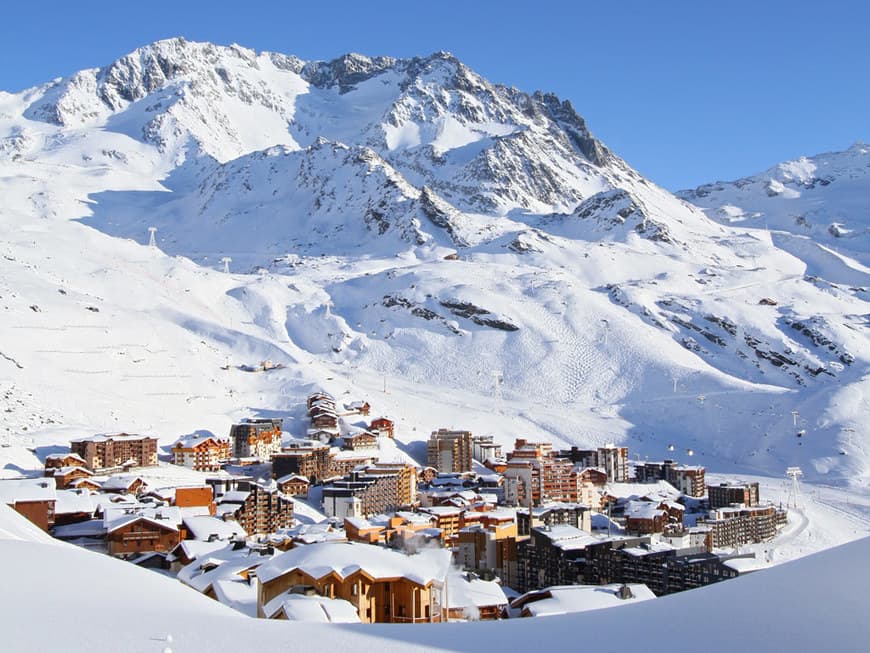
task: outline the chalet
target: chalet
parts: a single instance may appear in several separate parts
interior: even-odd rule
[[[356,451],[361,450],[377,450],[379,446],[378,443],[378,437],[373,433],[366,431],[361,431],[343,436],[344,449]]]
[[[269,546],[254,548],[248,547],[242,542],[233,542],[196,558],[177,572],[178,580],[207,596],[252,617],[257,616],[257,584],[255,579],[258,569],[274,557],[274,550]]]
[[[382,416],[371,421],[368,430],[381,436],[384,437],[394,438],[394,431],[395,423],[389,419]]]
[[[592,467],[578,467],[574,469],[580,482],[584,483],[588,482],[597,487],[603,487],[607,482],[607,475],[603,470]]]
[[[57,497],[55,481],[49,478],[5,480],[0,481],[0,502],[7,504],[44,531],[48,531],[55,521],[55,510]]]
[[[346,409],[352,414],[357,414],[365,416],[368,416],[371,408],[369,403],[366,401],[355,401],[346,405]]]
[[[640,501],[631,501],[625,507],[624,513],[626,530],[634,534],[641,534],[662,533],[668,523],[668,512],[654,502]]]
[[[54,478],[58,489],[63,489],[75,487],[76,482],[82,479],[89,479],[94,476],[93,472],[82,466],[70,466],[68,467],[51,467],[45,469],[45,477],[50,476]]]
[[[320,402],[327,402],[331,403],[334,408],[335,404],[335,398],[328,393],[321,391],[313,393],[307,397],[307,409],[311,409],[314,404]]]
[[[276,480],[278,490],[284,494],[290,496],[294,496],[307,497],[309,493],[310,483],[308,479],[304,476],[296,474],[288,474]]]
[[[84,522],[93,518],[96,508],[90,491],[82,489],[61,489],[56,492],[55,515],[55,526]]]
[[[97,492],[101,490],[102,486],[101,484],[92,478],[86,477],[88,478],[82,478],[71,482],[69,486],[70,489],[85,490],[92,492]]]
[[[113,475],[101,484],[101,490],[106,493],[110,493],[137,494],[144,493],[146,486],[145,482],[141,477],[132,475]]]
[[[247,534],[240,524],[232,520],[228,521],[212,516],[183,516],[182,522],[188,537],[195,540],[206,541],[228,541],[236,539],[245,539]]]
[[[164,519],[159,511],[151,515],[133,514],[120,516],[107,523],[107,537],[108,553],[113,556],[126,557],[151,551],[170,552],[183,538],[183,530],[170,519]]]
[[[314,428],[327,430],[329,429],[334,430],[338,428],[338,417],[336,413],[330,410],[323,409],[315,412],[311,417],[311,423]]]
[[[501,618],[506,612],[509,602],[500,584],[491,580],[487,581],[482,579],[476,574],[469,572],[461,573],[454,571],[449,574],[448,585],[449,589],[447,599],[449,620],[475,621],[494,620]]]
[[[318,595],[331,599],[343,599],[353,604],[362,623],[416,623],[446,620],[447,603],[444,589],[451,558],[449,551],[429,548],[411,556],[381,547],[350,543],[324,543],[295,548],[281,554],[259,567],[257,574],[259,581],[257,608],[258,616],[276,615],[287,594],[300,587],[312,587]]]
[[[197,433],[181,437],[171,447],[172,463],[199,471],[217,471],[221,468],[221,464],[229,458],[231,454],[230,440],[218,437],[208,433]]]
[[[45,463],[46,470],[53,468],[80,467],[86,467],[87,465],[86,461],[80,455],[73,453],[68,453],[64,454],[51,454],[46,456]],[[46,476],[50,475],[47,471]]]

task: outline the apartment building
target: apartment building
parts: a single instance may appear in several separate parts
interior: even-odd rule
[[[157,438],[141,435],[120,433],[112,435],[102,434],[71,440],[71,452],[84,460],[88,468],[96,472],[107,469],[116,468],[126,466],[133,467],[154,466],[158,465],[157,450]]]
[[[432,433],[427,444],[427,453],[428,465],[435,468],[441,472],[459,472],[472,471],[473,467],[472,461],[473,455],[473,434],[468,431],[456,431],[445,429],[441,429]]]
[[[748,507],[759,505],[759,482],[745,483],[734,483],[724,482],[718,485],[708,485],[707,488],[709,499],[709,507],[714,510],[718,508],[728,507],[732,505],[741,504]]]
[[[413,506],[416,502],[416,470],[413,466],[400,463],[390,464],[378,463],[353,471],[343,479],[331,482],[323,488],[322,508],[328,516],[341,519],[349,517],[368,517],[375,514],[390,513]]]
[[[269,460],[273,454],[280,451],[283,425],[283,418],[249,418],[231,427],[230,435],[233,445],[233,456],[237,458],[257,458],[263,460]]]
[[[221,438],[207,434],[192,434],[194,435],[180,437],[171,447],[172,463],[199,471],[206,471],[210,472],[219,471],[222,465],[230,456],[231,448],[229,439]]]

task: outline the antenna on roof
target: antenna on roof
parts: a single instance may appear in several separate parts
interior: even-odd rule
[[[157,246],[156,242],[155,233],[157,232],[157,228],[151,225],[148,229],[150,235],[149,240],[149,246],[156,248]]]
[[[221,261],[224,265],[224,271],[225,273],[229,273],[229,263],[232,262],[232,258],[227,256],[226,256],[222,258],[221,257]]]

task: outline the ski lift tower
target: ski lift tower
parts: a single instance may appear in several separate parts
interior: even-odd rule
[[[221,261],[224,265],[224,271],[225,273],[229,273],[229,263],[232,262],[232,258],[227,256],[226,256],[222,258],[221,257]]]
[[[150,235],[149,240],[149,246],[156,248],[157,246],[156,242],[155,233],[157,232],[157,228],[151,225],[148,229]]]
[[[798,467],[788,467],[786,471],[786,476],[792,480],[787,500],[787,507],[793,506],[797,508],[801,494],[799,480],[803,475],[802,470]]]

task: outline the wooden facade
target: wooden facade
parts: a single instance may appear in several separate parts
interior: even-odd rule
[[[168,552],[178,545],[184,537],[183,530],[145,517],[140,517],[107,533],[108,554],[116,556],[125,556],[147,552]]]
[[[286,573],[259,586],[258,616],[264,617],[263,607],[271,600],[294,587],[301,586],[314,587],[317,593],[325,597],[343,599],[356,606],[361,623],[417,623],[438,622],[442,620],[441,596],[441,586],[432,582],[422,585],[404,577],[376,578],[361,569],[343,579],[334,571],[320,578],[316,578],[299,569],[292,569]]]

